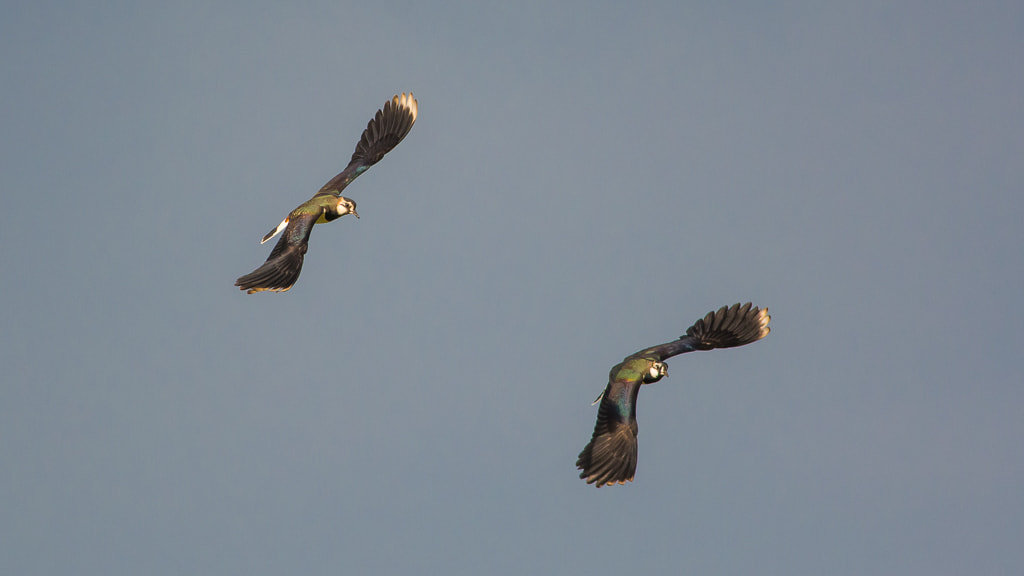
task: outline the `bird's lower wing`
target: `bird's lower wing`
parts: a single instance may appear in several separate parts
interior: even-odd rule
[[[589,484],[594,484],[598,487],[620,483],[633,480],[637,463],[637,438],[638,428],[635,417],[635,404],[640,383],[610,383],[602,398],[592,438],[580,454],[576,463],[577,468],[581,471],[580,476]]]
[[[264,264],[252,272],[237,279],[235,285],[250,294],[262,291],[284,292],[291,288],[297,280],[301,271],[311,230],[315,222],[315,215],[303,218],[291,218],[285,230]]]

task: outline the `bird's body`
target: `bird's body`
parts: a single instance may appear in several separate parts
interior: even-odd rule
[[[296,208],[276,227],[263,237],[263,244],[280,232],[281,237],[264,264],[251,273],[239,278],[235,285],[251,294],[260,291],[285,291],[291,288],[299,276],[313,225],[330,222],[350,213],[358,217],[355,202],[341,195],[342,190],[396,146],[409,133],[418,115],[418,104],[411,93],[395,96],[384,105],[369,122],[346,168],[327,183],[311,198]]]
[[[740,346],[759,340],[769,333],[767,309],[758,309],[749,303],[742,306],[738,304],[708,314],[688,329],[686,334],[675,341],[645,349],[629,356],[610,370],[608,384],[595,403],[600,402],[597,420],[591,440],[580,454],[576,464],[581,471],[580,477],[599,487],[633,480],[635,474],[637,459],[637,434],[636,405],[640,386],[658,381],[667,374],[666,359],[686,352]]]

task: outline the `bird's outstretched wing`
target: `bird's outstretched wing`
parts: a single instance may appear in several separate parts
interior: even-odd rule
[[[637,441],[638,427],[636,419],[636,403],[641,383],[639,379],[614,378],[610,381],[601,397],[597,420],[591,440],[579,455],[576,465],[581,472],[580,476],[589,484],[595,484],[599,487],[633,480],[637,463]]]
[[[314,196],[331,195],[340,196],[343,189],[371,166],[379,161],[409,133],[418,116],[418,104],[411,92],[395,96],[384,105],[369,122],[346,168],[327,183]]]
[[[290,217],[283,233],[264,264],[252,272],[237,279],[235,285],[250,294],[262,291],[270,291],[281,292],[286,291],[294,285],[300,274],[312,229],[317,219],[316,213]]]
[[[742,305],[738,303],[730,307],[724,306],[716,311],[710,312],[687,330],[685,335],[674,341],[645,349],[636,353],[630,357],[643,357],[661,361],[685,352],[742,346],[764,338],[770,331],[768,324],[770,320],[767,308],[760,309],[749,303]]]

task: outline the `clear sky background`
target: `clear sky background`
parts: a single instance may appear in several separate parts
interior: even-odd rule
[[[548,3],[474,0],[443,5],[420,2],[121,2],[12,2],[0,22],[0,203],[0,362],[0,574],[812,574],[1024,574],[1024,388],[1022,384],[1024,256],[1024,5],[1014,2]],[[590,437],[608,369],[629,353],[673,339],[709,310],[747,300],[771,309],[773,333],[751,347],[675,357],[668,378],[643,390],[639,401],[640,455],[635,483],[597,490],[578,479],[574,460]],[[288,293],[244,295],[232,283],[267,258],[259,238],[344,166],[369,118],[392,94],[412,90],[421,114],[408,139],[348,189],[362,216],[316,227],[300,282]]]

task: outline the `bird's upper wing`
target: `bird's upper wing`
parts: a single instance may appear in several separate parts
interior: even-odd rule
[[[637,441],[638,427],[636,419],[636,403],[641,383],[639,379],[617,377],[622,371],[612,371],[618,373],[610,381],[601,397],[597,420],[591,440],[579,455],[576,465],[581,471],[580,478],[584,478],[588,484],[594,484],[598,487],[631,481],[634,477],[637,463]]]
[[[740,346],[751,343],[765,337],[770,331],[768,324],[770,320],[767,308],[760,309],[749,303],[742,305],[738,303],[730,307],[724,306],[716,311],[710,312],[688,329],[685,335],[674,341],[645,349],[633,355],[662,361],[679,354],[696,350],[707,350]]]
[[[287,226],[264,264],[252,272],[237,279],[235,285],[251,294],[260,291],[286,291],[294,285],[300,274],[312,229],[318,217],[317,213],[299,214],[293,213],[289,218]]]
[[[329,195],[340,196],[342,190],[351,182],[371,166],[379,161],[409,133],[416,120],[418,112],[418,104],[411,92],[395,96],[384,105],[369,122],[346,168],[327,183],[315,196]]]

